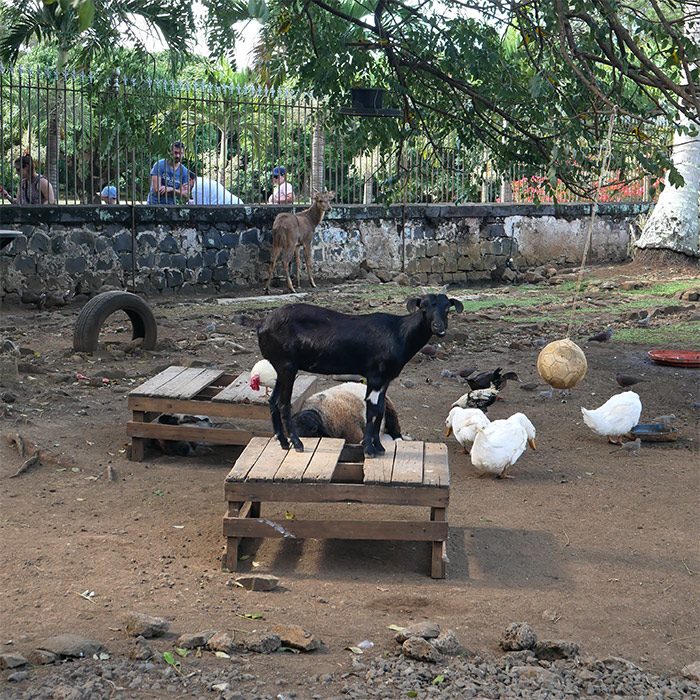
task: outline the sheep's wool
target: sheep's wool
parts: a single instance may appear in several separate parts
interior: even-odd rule
[[[537,369],[542,379],[556,389],[569,389],[575,387],[585,376],[587,369],[586,357],[580,347],[567,338],[551,342],[545,346],[538,356]]]

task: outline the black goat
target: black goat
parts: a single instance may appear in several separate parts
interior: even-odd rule
[[[303,445],[291,420],[290,402],[297,371],[302,370],[323,374],[358,374],[367,381],[366,402],[366,423],[363,441],[365,456],[370,457],[384,451],[379,434],[385,406],[385,395],[390,382],[398,376],[405,365],[427,342],[433,334],[442,337],[446,334],[448,310],[453,306],[459,314],[463,309],[462,303],[443,294],[430,294],[409,299],[407,303],[408,315],[400,316],[383,313],[363,315],[347,315],[325,308],[304,304],[293,304],[276,309],[266,316],[258,328],[258,340],[262,355],[274,366],[278,376],[270,401],[271,419],[275,435],[284,449],[289,449],[289,440],[297,451],[303,451]]]

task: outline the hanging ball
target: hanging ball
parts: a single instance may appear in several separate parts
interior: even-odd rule
[[[561,340],[553,341],[543,348],[538,357],[537,364],[537,369],[542,379],[554,388],[561,389],[569,389],[575,387],[585,376],[587,369],[587,362],[584,354],[580,347],[567,338]]]

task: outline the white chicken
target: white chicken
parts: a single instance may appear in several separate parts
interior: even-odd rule
[[[591,410],[581,407],[584,423],[596,433],[608,437],[608,442],[621,444],[623,435],[631,430],[631,428],[638,424],[642,409],[642,405],[639,395],[631,390],[613,396],[597,409]]]
[[[477,430],[484,427],[491,422],[481,409],[476,409],[462,408],[455,405],[450,411],[445,421],[446,427],[446,435],[454,434],[456,440],[463,448],[462,452],[466,453],[473,443]]]
[[[471,461],[476,470],[484,474],[491,474],[499,478],[514,478],[506,474],[506,469],[514,464],[525,450],[528,445],[534,450],[536,433],[535,427],[523,413],[516,413],[507,419],[494,421],[483,428],[478,430],[471,449]]]
[[[277,375],[276,371],[270,362],[263,358],[253,366],[250,372],[250,388],[254,391],[260,391],[261,386],[265,386],[265,396],[269,396],[269,389],[274,387],[277,379]]]

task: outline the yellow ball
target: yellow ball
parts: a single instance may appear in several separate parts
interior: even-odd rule
[[[575,387],[585,376],[587,369],[587,362],[584,354],[580,347],[567,338],[561,340],[553,341],[543,348],[538,357],[537,364],[537,369],[542,379],[556,389],[569,389]]]

